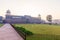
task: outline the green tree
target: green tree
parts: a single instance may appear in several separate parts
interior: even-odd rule
[[[47,18],[46,18],[50,25],[52,24],[52,15],[47,15]]]

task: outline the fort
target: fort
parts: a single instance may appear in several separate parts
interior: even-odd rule
[[[32,17],[28,15],[20,16],[15,15],[11,15],[11,11],[9,10],[6,11],[6,13],[4,21],[2,16],[0,16],[0,23],[36,23],[41,24],[39,23],[44,23],[45,21],[40,18],[40,14],[38,17]]]

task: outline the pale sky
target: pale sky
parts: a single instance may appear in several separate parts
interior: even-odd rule
[[[37,17],[39,13],[41,15],[42,19],[45,19],[47,17],[45,16],[51,14],[53,17],[53,19],[60,19],[60,0],[0,0],[0,15],[3,16],[7,13],[5,13],[6,11],[6,10],[10,9],[11,10],[11,14],[14,15],[30,15],[34,17]]]

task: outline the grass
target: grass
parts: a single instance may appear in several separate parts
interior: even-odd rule
[[[0,24],[0,27],[4,25],[2,24]]]
[[[27,35],[26,40],[60,40],[60,25],[54,25],[42,24],[14,24],[15,26],[22,27],[34,33],[34,35],[28,36]]]

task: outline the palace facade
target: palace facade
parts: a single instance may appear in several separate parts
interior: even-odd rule
[[[12,15],[11,14],[10,10],[7,10],[4,21],[2,22],[7,23],[44,23],[45,21],[44,20],[42,21],[40,17],[33,17],[26,15],[22,16]],[[39,14],[39,16],[40,16],[40,15]],[[1,19],[2,19],[2,18],[1,17]]]

